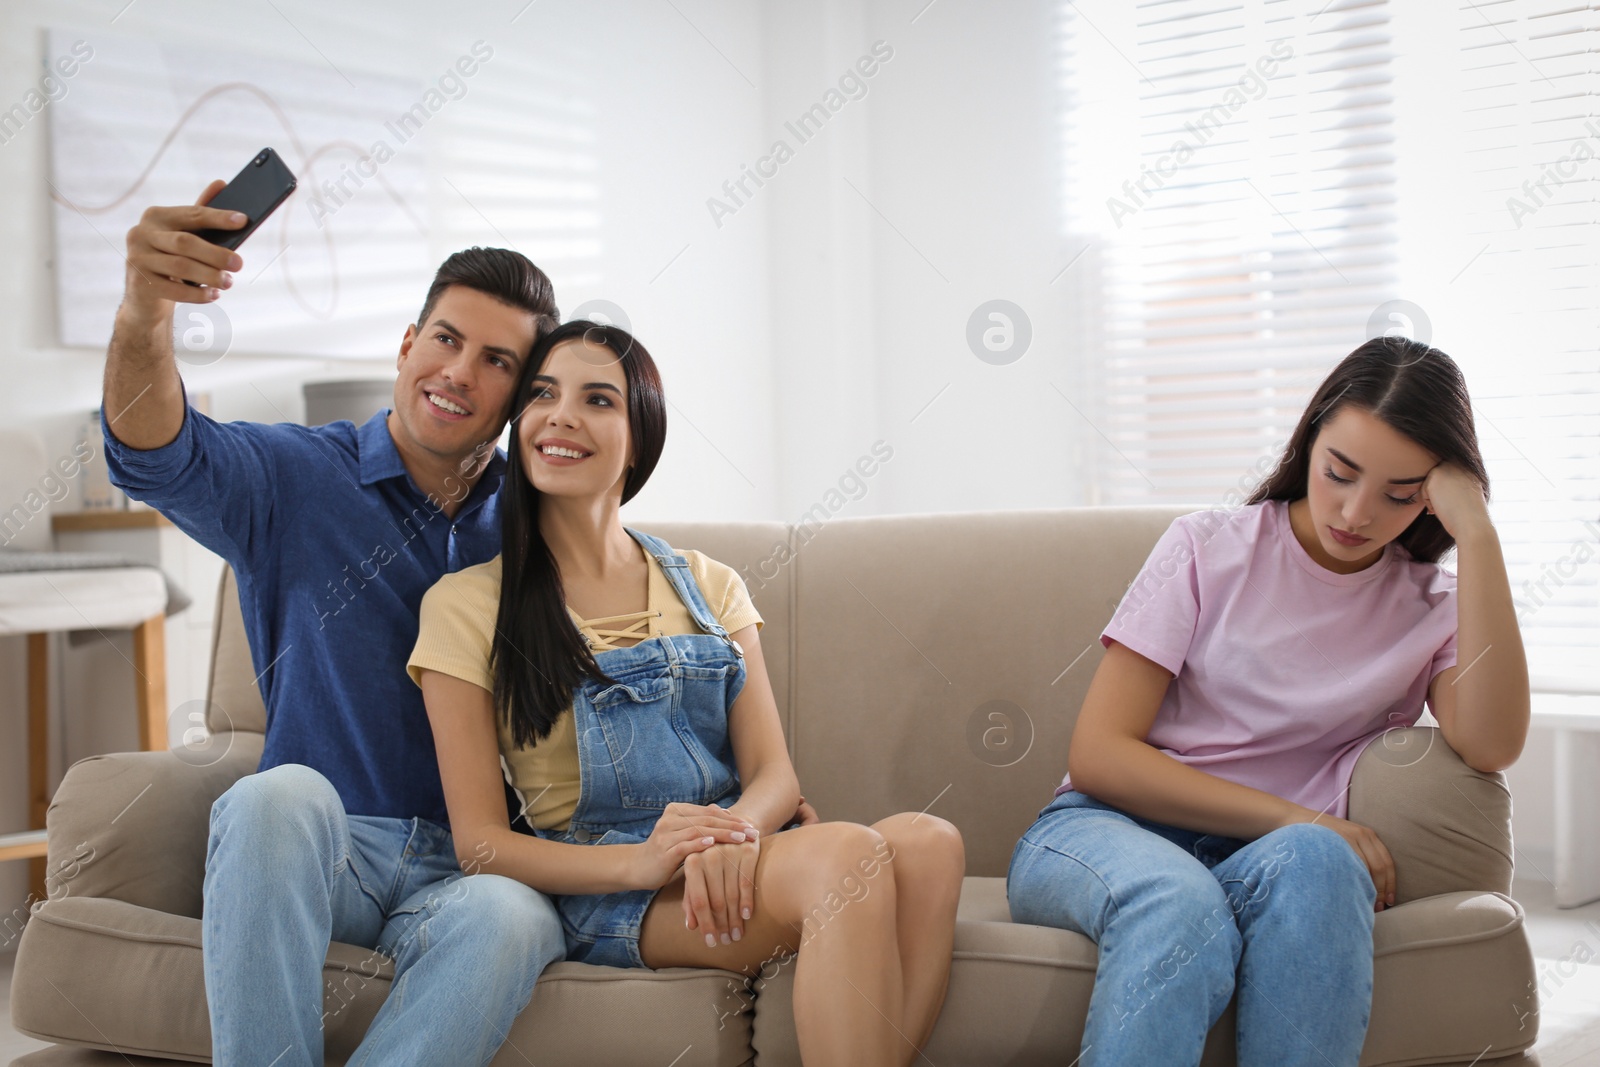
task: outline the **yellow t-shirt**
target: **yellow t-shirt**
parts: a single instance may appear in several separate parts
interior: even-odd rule
[[[501,556],[491,561],[444,575],[425,595],[421,605],[418,638],[407,665],[408,674],[419,686],[422,669],[438,671],[493,691],[493,674],[489,665],[502,578]],[[570,709],[555,722],[549,735],[532,747],[518,748],[502,715],[496,713],[502,771],[517,795],[529,823],[537,829],[562,830],[568,825],[578,803],[580,780],[577,741]],[[763,623],[740,576],[732,568],[692,551],[680,551],[713,614],[730,634]],[[655,558],[646,552],[649,570],[647,609],[653,614],[640,624],[638,636],[682,635],[701,632]],[[621,631],[593,625],[568,608],[568,614],[597,652],[613,647],[606,637]]]

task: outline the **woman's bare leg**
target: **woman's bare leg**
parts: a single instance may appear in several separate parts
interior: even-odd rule
[[[902,813],[872,824],[894,852],[892,866],[895,870],[897,937],[904,983],[903,1033],[920,1051],[929,1039],[946,994],[952,960],[954,924],[965,868],[964,848],[959,831],[946,820],[925,814]]]
[[[905,1032],[904,986],[898,942],[896,862],[883,862],[891,847],[875,829],[851,823],[824,823],[791,829],[764,839],[755,871],[755,905],[740,942],[708,948],[701,933],[684,928],[681,879],[660,891],[643,919],[640,948],[645,963],[653,968],[685,966],[722,968],[751,974],[777,954],[797,951],[793,1004],[802,1059],[807,1063],[831,1065],[907,1064],[917,1054]]]

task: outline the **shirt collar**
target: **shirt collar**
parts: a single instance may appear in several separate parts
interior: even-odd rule
[[[388,428],[387,421],[391,409],[385,408],[374,415],[356,430],[360,479],[364,486],[384,479],[409,475]],[[497,447],[487,464],[483,474],[473,487],[468,499],[479,498],[496,492],[502,482],[507,459],[503,450]]]
[[[357,429],[357,446],[361,484],[369,485],[379,480],[407,474],[406,470],[388,429],[387,420],[391,409],[383,408]]]

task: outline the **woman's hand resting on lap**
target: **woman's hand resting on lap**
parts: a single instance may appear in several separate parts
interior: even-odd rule
[[[1375,910],[1380,911],[1393,905],[1395,900],[1396,876],[1393,858],[1374,830],[1363,825],[1320,813],[1309,821],[1335,831],[1352,847],[1367,866],[1376,890]]]
[[[685,879],[683,902],[686,929],[704,931],[708,946],[742,939],[743,925],[754,913],[754,873],[759,854],[759,829],[721,806],[674,803],[667,806],[648,839],[640,846],[641,884],[649,888],[660,888],[681,871]],[[820,821],[815,809],[801,797],[791,825],[813,825]]]
[[[700,805],[685,803],[672,803],[667,806],[646,841],[639,845],[639,885],[644,888],[658,888],[670,881],[688,858],[720,844],[740,844],[757,829],[742,818],[716,805]]]
[[[682,903],[687,929],[703,931],[708,947],[741,940],[744,923],[754,914],[754,880],[760,845],[760,837],[752,829],[743,842],[715,845],[689,855],[684,862],[685,883]]]

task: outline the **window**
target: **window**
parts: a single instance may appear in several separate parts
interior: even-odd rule
[[[1064,240],[1097,268],[1077,276],[1100,318],[1085,323],[1084,444],[1092,503],[1224,503],[1241,499],[1283,445],[1314,388],[1338,360],[1370,335],[1398,330],[1440,345],[1463,366],[1477,406],[1478,434],[1491,475],[1492,503],[1534,666],[1594,663],[1600,650],[1600,216],[1599,18],[1595,8],[1535,0],[1461,4],[1456,25],[1385,0],[1333,0],[1320,10],[1281,0],[1142,0],[1134,5],[1064,3],[1061,26]]]

